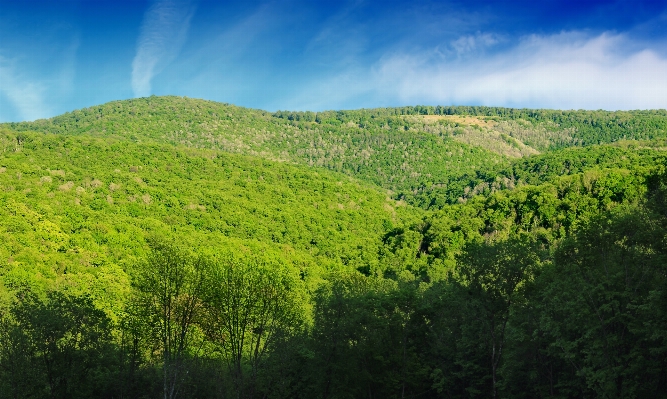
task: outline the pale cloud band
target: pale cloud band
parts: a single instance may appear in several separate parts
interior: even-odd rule
[[[521,38],[514,44],[494,52],[493,46],[501,41],[490,35],[479,34],[475,37],[464,37],[451,43],[452,50],[448,53],[439,48],[431,51],[387,53],[369,68],[343,71],[337,76],[305,90],[291,102],[294,108],[337,108],[353,102],[355,98],[363,97],[375,103],[355,106],[383,106],[390,101],[396,104],[472,104],[517,107],[571,109],[626,109],[667,108],[667,59],[654,49],[632,41],[627,35],[608,33],[592,36],[579,32],[565,32],[556,35],[544,36],[532,35]]]
[[[176,58],[185,41],[194,9],[190,2],[181,0],[159,0],[154,2],[145,14],[137,44],[137,51],[132,64],[132,89],[136,97],[147,96],[151,94],[151,81],[163,68]]]
[[[667,108],[667,59],[661,58],[654,50],[639,47],[622,35],[604,34],[587,39],[575,31],[547,37],[531,36],[522,39],[516,48],[505,53],[477,60],[467,64],[463,67],[444,65],[403,69],[403,73],[412,80],[412,84],[400,86],[404,89],[398,93],[402,98],[411,99],[424,94],[432,100],[449,100],[454,103],[513,104],[524,106],[556,108],[595,108],[610,109]],[[383,69],[395,60],[389,60],[380,69],[380,79],[386,81]]]

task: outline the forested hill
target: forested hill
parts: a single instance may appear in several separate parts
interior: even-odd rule
[[[409,107],[346,111],[272,113],[208,101],[174,97],[151,97],[109,103],[34,122],[0,124],[0,398],[426,398],[548,397],[667,398],[667,111],[626,112],[525,110],[485,107]]]
[[[512,159],[555,149],[615,142],[621,140],[653,140],[667,137],[667,110],[626,112],[523,110],[486,107],[411,107],[345,111],[271,113],[208,101],[176,97],[150,97],[115,102],[72,112],[50,119],[27,123],[12,123],[4,126],[17,131],[34,131],[73,135],[113,136],[123,140],[162,143],[212,149],[325,168],[347,174],[392,191],[394,198],[425,206],[444,203],[453,203],[463,196],[465,187],[477,185],[511,164]]]

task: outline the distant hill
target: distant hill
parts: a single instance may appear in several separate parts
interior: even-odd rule
[[[390,118],[388,123],[364,125],[351,116],[319,122],[295,121],[265,112],[215,102],[175,97],[151,97],[139,99],[113,102],[65,114],[51,119],[28,123],[10,124],[12,130],[30,130],[59,134],[103,136],[144,143],[149,142],[219,150],[325,168],[354,176],[395,192],[409,192],[423,186],[448,183],[450,177],[473,173],[479,169],[507,164],[505,158],[484,148],[465,144],[446,136],[414,128],[414,118]]]
[[[346,111],[271,113],[208,101],[176,97],[151,97],[107,103],[45,120],[0,125],[0,195],[4,203],[0,259],[7,259],[9,265],[32,265],[63,273],[76,265],[116,265],[123,269],[143,256],[144,238],[157,233],[181,236],[193,245],[219,246],[233,239],[239,245],[258,245],[268,250],[290,249],[296,257],[306,256],[307,263],[344,264],[369,270],[380,267],[381,242],[398,226],[417,226],[415,221],[429,217],[422,209],[440,209],[472,200],[478,206],[498,192],[508,196],[517,187],[555,184],[562,175],[579,176],[592,169],[604,175],[619,169],[644,170],[665,163],[663,129],[666,118],[663,111],[610,112],[515,110],[481,107],[412,107]],[[653,141],[622,140],[611,144],[583,146],[584,132],[608,126],[599,141],[616,139],[619,120],[625,120],[626,136],[655,138]],[[650,120],[653,130],[632,133]],[[42,240],[50,243],[45,246],[24,246]]]
[[[432,206],[436,203],[452,203],[462,196],[465,187],[478,184],[488,175],[508,167],[514,159],[558,148],[609,143],[624,139],[654,139],[667,137],[667,110],[625,112],[525,110],[485,107],[401,107],[350,111],[298,112],[281,111],[273,113],[209,101],[177,97],[150,97],[114,102],[71,112],[50,119],[27,123],[4,124],[12,130],[109,137],[141,143],[158,143],[219,150],[329,169],[355,177],[392,191],[394,198],[425,206]],[[429,193],[434,190],[439,193],[435,201]]]

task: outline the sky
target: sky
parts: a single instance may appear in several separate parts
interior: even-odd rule
[[[111,101],[153,95],[174,95],[205,99],[272,111],[350,109],[413,105],[481,105],[526,108],[625,110],[667,108],[667,1],[616,0],[604,1],[562,1],[558,0],[378,1],[276,0],[272,1],[150,0],[0,0],[0,122],[33,120]]]

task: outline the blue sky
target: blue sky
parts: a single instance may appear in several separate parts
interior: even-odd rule
[[[38,119],[114,100],[151,95],[177,95],[207,99],[267,110],[303,110],[346,109],[424,104],[469,105],[570,109],[628,109],[667,108],[667,1],[558,1],[554,0],[486,1],[262,1],[152,0],[148,1],[64,0],[0,0],[0,122]]]

